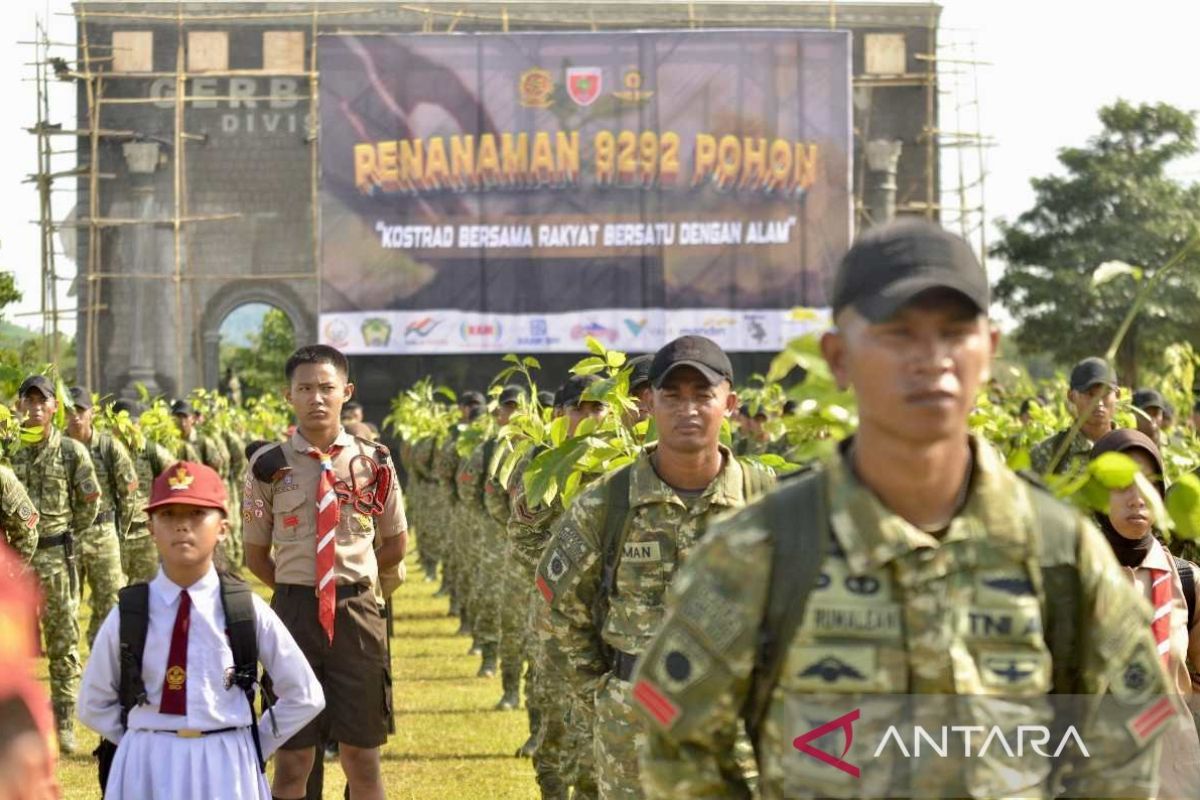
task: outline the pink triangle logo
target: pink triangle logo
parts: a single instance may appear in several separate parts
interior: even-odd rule
[[[853,737],[852,724],[861,717],[860,709],[856,709],[793,739],[793,746],[799,751],[815,758],[856,778],[860,778],[860,768],[843,760],[852,745]],[[839,758],[813,747],[809,743],[839,729],[845,733],[845,746]]]

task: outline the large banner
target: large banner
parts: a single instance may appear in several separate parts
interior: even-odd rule
[[[516,34],[322,36],[319,42],[321,202],[321,337],[353,354],[580,351],[588,334],[627,352],[649,352],[676,335],[701,332],[733,351],[770,351],[813,323],[793,307],[824,307],[827,275],[850,241],[851,42],[847,31],[722,31]]]

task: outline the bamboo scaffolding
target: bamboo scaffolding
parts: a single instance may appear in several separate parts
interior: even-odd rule
[[[176,318],[174,378],[179,392],[188,389],[188,361],[204,349],[199,319],[202,304],[190,286],[219,281],[315,281],[319,306],[320,216],[319,106],[320,86],[317,56],[319,37],[379,33],[447,33],[476,30],[576,29],[589,30],[652,27],[703,29],[737,24],[752,27],[872,27],[876,22],[913,27],[928,22],[930,50],[936,50],[937,10],[930,2],[901,7],[902,23],[890,11],[878,13],[831,0],[790,8],[725,0],[668,0],[650,5],[637,0],[569,4],[554,0],[513,3],[497,2],[471,9],[462,3],[407,3],[321,4],[279,9],[207,11],[205,3],[173,2],[129,10],[116,3],[77,2],[73,14],[80,31],[79,45],[52,42],[39,27],[38,80],[42,87],[51,79],[82,82],[88,124],[83,129],[65,130],[50,125],[43,113],[32,131],[41,141],[64,135],[87,141],[89,162],[72,170],[50,171],[48,146],[39,153],[38,183],[48,201],[54,179],[77,178],[88,195],[85,219],[55,221],[47,206],[40,217],[51,261],[55,230],[87,229],[86,263],[79,266],[86,295],[79,305],[86,340],[81,357],[88,383],[97,381],[101,365],[99,321],[105,283],[127,280],[172,281],[174,289],[170,306]],[[195,244],[188,225],[246,219],[244,212],[192,215],[188,214],[187,142],[207,142],[209,136],[186,131],[186,111],[205,103],[226,102],[268,103],[282,98],[267,94],[202,96],[188,91],[195,79],[298,78],[308,82],[308,94],[286,96],[288,103],[308,103],[305,140],[310,148],[309,183],[312,270],[277,273],[198,273],[191,254]],[[216,23],[272,23],[307,32],[307,63],[290,70],[244,69],[193,70],[188,67],[186,33],[194,26]],[[171,149],[171,215],[163,218],[139,219],[101,214],[101,182],[114,176],[101,170],[101,145],[123,141],[154,141]],[[924,88],[926,122],[919,140],[925,153],[924,199],[897,198],[897,211],[936,218],[944,207],[937,194],[938,149],[953,137],[937,125],[940,62],[936,54],[921,56],[925,71],[889,76],[856,76],[852,86],[870,91],[905,87]],[[144,24],[157,30],[172,28],[176,37],[174,70],[140,72],[111,70],[115,47],[89,41],[89,27],[95,25]],[[172,254],[169,268],[162,273],[108,271],[103,268],[103,231],[135,225],[170,226]],[[170,136],[103,126],[103,108],[153,105],[171,109],[174,124]],[[116,79],[136,84],[170,78],[174,89],[158,97],[105,97],[105,84]],[[44,256],[43,333],[60,316],[47,289],[60,281]],[[44,50],[52,45],[76,47],[76,62],[56,60],[53,71]],[[955,137],[961,145],[985,147],[984,138]],[[190,314],[194,336],[189,349],[183,322]]]

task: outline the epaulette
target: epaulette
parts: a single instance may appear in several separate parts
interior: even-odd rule
[[[272,483],[279,478],[282,472],[290,469],[283,448],[282,444],[277,443],[260,449],[255,455],[251,463],[251,472],[258,481],[265,483]]]

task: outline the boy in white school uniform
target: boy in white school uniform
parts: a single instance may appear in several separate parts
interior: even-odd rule
[[[255,723],[247,696],[233,680],[234,657],[227,631],[225,581],[213,564],[213,553],[228,534],[226,486],[214,470],[201,464],[180,461],[155,479],[149,507],[150,526],[162,563],[148,590],[148,624],[140,672],[146,701],[129,709],[127,721],[122,725],[119,608],[114,608],[101,627],[84,673],[78,704],[79,720],[117,746],[105,789],[108,800],[155,798],[251,798],[270,800],[271,794],[259,758],[264,760],[323,710],[324,698],[320,685],[292,636],[265,602],[251,595],[258,659],[270,674],[277,699],[270,713],[257,722],[257,745],[251,728]]]

